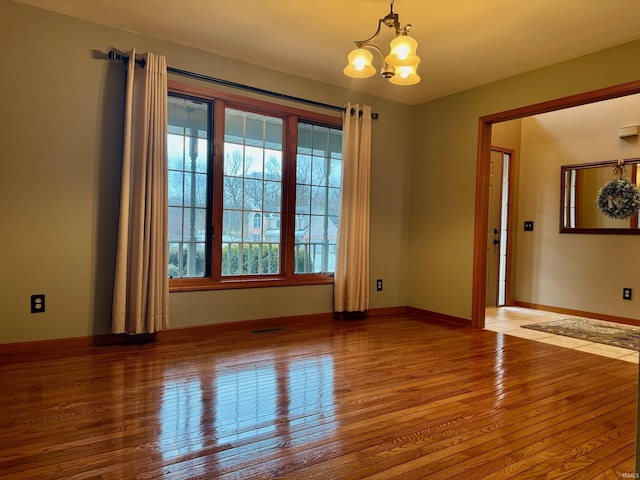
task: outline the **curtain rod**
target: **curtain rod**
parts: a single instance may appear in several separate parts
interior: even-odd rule
[[[191,72],[171,67],[167,67],[167,72],[222,85],[268,96],[276,97],[281,99],[299,103],[303,103],[318,107],[332,110],[345,112],[345,107],[342,107],[284,94],[230,81],[225,80],[205,75]],[[129,60],[129,57],[113,50],[108,53],[109,59],[114,60],[121,61],[126,64]],[[137,59],[134,61],[144,69],[146,63],[144,59]],[[378,119],[378,113],[372,113],[372,119]],[[355,112],[352,107],[350,114],[354,116]],[[361,110],[358,114],[362,115]]]

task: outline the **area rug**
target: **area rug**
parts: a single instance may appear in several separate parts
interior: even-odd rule
[[[640,351],[640,327],[617,324],[607,322],[584,319],[563,319],[542,323],[523,325],[521,326],[525,328],[580,339],[603,344],[615,346],[632,350]]]

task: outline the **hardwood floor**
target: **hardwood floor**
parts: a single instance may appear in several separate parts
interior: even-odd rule
[[[313,479],[503,479],[554,478],[587,479],[633,477],[638,364],[511,336],[406,316],[347,321],[292,322],[259,331],[230,331],[171,338],[143,345],[96,347],[0,357],[0,476],[4,479],[254,479],[288,478]]]

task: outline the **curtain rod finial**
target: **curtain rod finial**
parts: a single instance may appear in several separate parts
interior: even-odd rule
[[[129,60],[129,56],[124,55],[114,50],[110,50],[108,54],[108,58],[111,60],[121,61],[125,64],[128,64]],[[144,68],[146,64],[146,60],[144,58],[142,59],[137,59],[136,58],[135,63],[141,66],[141,68]]]

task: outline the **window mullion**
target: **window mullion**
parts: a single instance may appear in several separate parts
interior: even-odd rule
[[[282,209],[283,213],[282,230],[282,252],[281,256],[282,260],[281,268],[284,276],[290,278],[294,276],[295,256],[295,224],[296,170],[297,138],[297,134],[298,116],[292,115],[285,120],[285,137],[284,142],[285,148],[283,166],[283,176]]]
[[[223,192],[224,150],[225,103],[219,100],[214,103],[214,117],[213,121],[215,126],[213,134],[213,164],[212,187],[213,191],[212,228],[211,280],[215,281],[219,281],[221,277],[222,255],[222,242]]]

